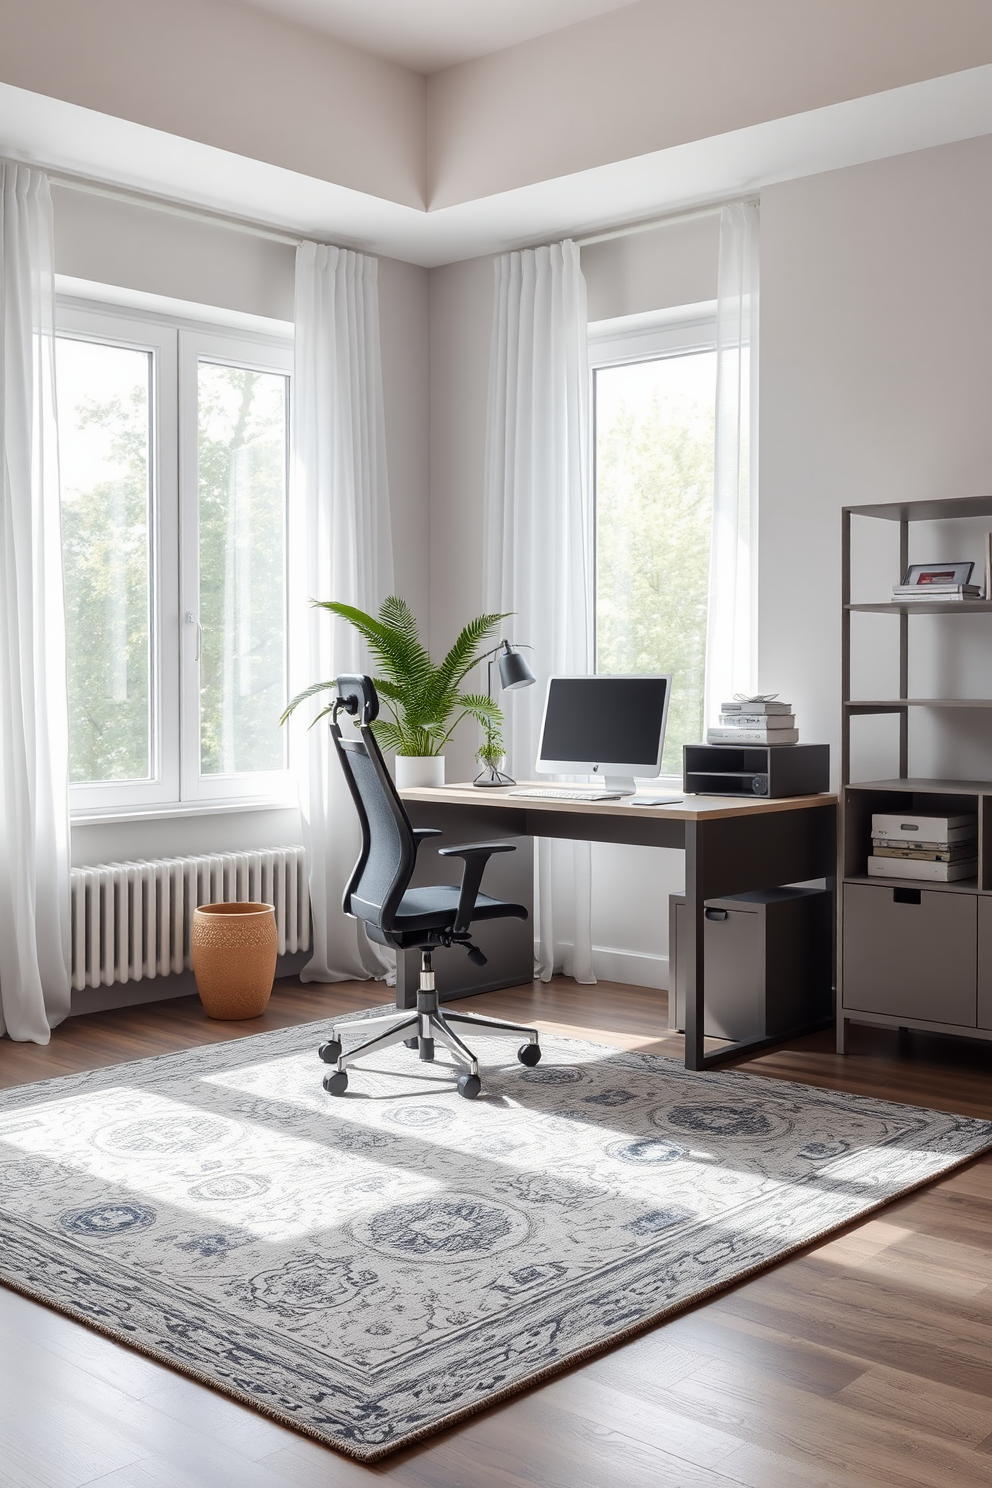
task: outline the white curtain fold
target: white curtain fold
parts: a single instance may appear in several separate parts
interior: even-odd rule
[[[350,626],[310,604],[310,600],[338,600],[373,612],[392,590],[393,566],[385,445],[376,258],[304,241],[297,250],[293,406],[294,453],[290,508],[290,683],[293,694],[316,681],[368,669],[360,639]],[[312,957],[302,972],[303,980],[324,982],[386,974],[388,962],[341,909],[342,896],[358,854],[360,838],[356,813],[330,745],[326,720],[306,729],[321,703],[300,708],[294,718],[294,743],[309,864],[314,941]]]
[[[518,778],[532,778],[548,676],[592,671],[592,526],[589,469],[589,386],[586,295],[576,244],[565,243],[502,255],[497,259],[486,454],[484,553],[485,606],[488,610],[514,613],[506,628],[507,638],[533,646],[527,654],[539,684],[503,697],[510,771]],[[591,940],[591,845],[543,840],[538,843],[536,914],[537,967],[542,980],[563,969],[582,982],[594,982]]]
[[[717,723],[721,702],[753,689],[756,669],[756,596],[758,461],[759,212],[757,201],[726,206],[721,211],[717,303],[717,356],[713,526],[709,585],[705,685],[707,725]]]
[[[70,1004],[68,738],[64,611],[55,386],[53,231],[48,177],[23,166],[0,161],[0,446],[3,452],[2,513],[0,517],[0,893],[0,1031],[17,1040],[47,1044],[51,1029],[68,1015]]]

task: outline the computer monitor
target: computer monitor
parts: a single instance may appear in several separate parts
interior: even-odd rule
[[[549,680],[536,770],[541,773],[590,774],[602,778],[610,789],[634,792],[634,777],[653,778],[660,774],[672,675],[632,676],[593,675],[573,677],[557,676]]]

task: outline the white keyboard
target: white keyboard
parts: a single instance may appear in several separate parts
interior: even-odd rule
[[[600,801],[621,800],[623,796],[622,792],[595,791],[579,789],[557,788],[516,788],[507,793],[512,797],[539,800],[588,801],[592,802]]]

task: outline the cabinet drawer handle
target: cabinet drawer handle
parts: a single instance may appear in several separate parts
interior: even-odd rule
[[[727,910],[709,908],[705,910],[705,918],[712,921],[722,921],[728,919],[728,914]]]
[[[908,888],[893,888],[893,903],[904,904],[921,905],[921,890]]]

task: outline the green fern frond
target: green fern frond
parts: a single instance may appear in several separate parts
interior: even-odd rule
[[[299,693],[291,699],[280,718],[280,725],[285,724],[295,709],[309,698],[323,691],[332,689],[336,684],[332,681],[314,683]]]
[[[509,614],[483,614],[467,624],[461,631],[447,654],[438,666],[437,671],[446,684],[458,684],[479,661],[481,653],[486,649],[483,644],[504,619],[509,618]]]
[[[419,638],[416,619],[407,602],[394,594],[383,601],[377,616],[339,601],[316,601],[312,602],[353,626],[363,636],[382,675],[374,679],[377,691],[393,717],[377,720],[373,727],[382,747],[404,755],[433,755],[439,753],[462,718],[471,716],[490,734],[500,728],[503,716],[497,704],[481,693],[461,693],[459,684],[479,661],[493,632],[508,615],[484,614],[464,627],[442,662],[436,667]],[[308,697],[334,689],[334,682],[317,683],[296,696],[285,710],[284,719]],[[318,717],[324,717],[334,704],[329,704]]]

